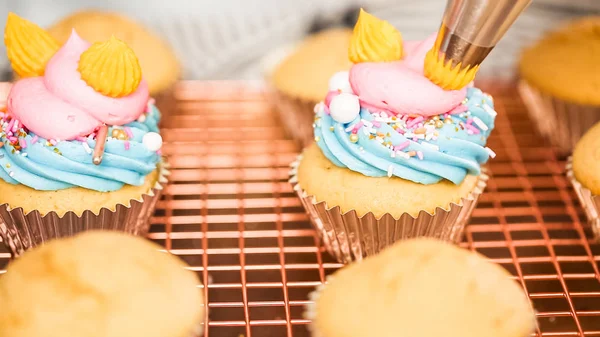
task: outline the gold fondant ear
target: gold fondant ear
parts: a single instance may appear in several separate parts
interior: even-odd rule
[[[19,77],[26,77],[43,76],[46,64],[59,48],[59,44],[44,30],[35,24],[22,18],[11,12],[8,16],[5,29],[4,40],[7,50],[7,54],[13,69]]]
[[[138,87],[142,77],[141,70],[138,59],[132,49],[123,42],[113,36],[108,41],[95,43],[87,50],[81,54],[79,62],[78,69],[81,74],[82,79],[95,90],[105,95],[112,97],[119,97],[126,96],[134,92]]]
[[[393,26],[385,20],[381,20],[361,9],[356,25],[355,25],[349,49],[349,58],[353,63],[370,62],[386,62],[400,60],[403,55],[403,45],[401,33]]]

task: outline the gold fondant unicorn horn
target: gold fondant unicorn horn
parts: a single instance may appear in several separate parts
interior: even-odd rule
[[[385,20],[381,20],[361,9],[356,25],[355,25],[349,48],[349,58],[353,63],[370,62],[383,62],[396,61],[401,59],[403,55],[403,45],[401,33],[392,25]]]
[[[59,48],[59,44],[44,30],[33,23],[26,20],[11,12],[8,16],[5,29],[4,40],[7,50],[7,54],[13,69],[19,77],[31,77],[43,75],[46,64]]]
[[[133,50],[122,41],[113,36],[107,41],[94,43],[91,47],[81,54],[78,67],[82,79],[95,90],[107,96],[114,97],[119,97],[126,96],[134,92],[138,87],[142,78],[141,69],[138,59]]]

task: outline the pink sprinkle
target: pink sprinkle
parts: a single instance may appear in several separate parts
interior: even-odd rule
[[[57,143],[55,139],[50,139],[49,142],[51,145],[55,146]]]
[[[407,127],[410,128],[411,128],[424,120],[423,116],[420,116],[408,122],[407,123]]]
[[[415,143],[416,141],[417,143],[418,139],[417,137],[413,137],[412,139]]]
[[[360,121],[354,126],[353,131],[353,133],[357,133],[364,124],[362,121]]]
[[[10,136],[8,137],[13,136],[13,132],[11,131],[7,131],[7,136]]]
[[[326,105],[325,104],[324,111],[328,116],[330,113],[330,111],[328,106]]]
[[[15,120],[15,122],[13,126],[12,131],[15,132],[19,129],[19,124],[20,124],[18,120]]]
[[[37,135],[36,135],[32,138],[31,143],[32,145],[37,143],[37,142],[39,139]]]
[[[381,126],[381,124],[377,121],[372,121],[373,126],[377,127],[377,128]]]
[[[468,118],[466,122],[468,124],[466,125],[471,125],[473,123],[473,119],[472,118]]]
[[[19,138],[19,144],[23,149],[27,148],[27,144],[24,138]]]
[[[16,120],[15,119],[11,119],[7,127],[7,130],[12,131],[14,125]]]
[[[462,105],[459,105],[447,113],[448,114],[452,115],[455,114],[459,114],[468,111],[468,107],[464,105],[460,104]]]
[[[395,130],[397,131],[397,132],[403,135],[405,134],[405,131],[402,129],[399,128]]]
[[[408,119],[408,115],[403,115],[401,118],[401,120],[406,121]]]
[[[17,137],[12,136],[8,138],[11,143],[14,143],[18,141]]]
[[[396,146],[394,146],[394,151],[401,151],[408,147],[410,145],[410,141],[408,140],[406,140],[406,141]]]
[[[478,134],[480,133],[479,129],[478,129],[474,126],[470,124],[466,124],[465,127],[472,132],[474,133],[472,134]]]
[[[420,160],[423,160],[423,153],[421,151],[417,151],[417,155]]]
[[[127,141],[125,141],[124,144],[125,149],[128,150],[130,149],[130,143]]]
[[[125,127],[124,130],[127,135],[129,139],[133,139],[133,137],[134,137],[132,132],[130,128],[129,127]]]

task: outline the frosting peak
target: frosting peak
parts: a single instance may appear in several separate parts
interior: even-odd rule
[[[421,42],[408,42],[405,46],[407,53],[404,60],[384,63],[357,63],[350,70],[350,83],[354,92],[359,98],[363,107],[376,111],[385,111],[394,115],[407,114],[430,116],[448,112],[458,106],[466,98],[466,90],[446,91],[433,83],[423,75],[423,63],[427,52],[431,47],[435,39],[435,34]]]
[[[136,120],[144,111],[148,98],[148,88],[146,82],[142,79],[136,90],[127,96],[116,98],[105,96],[86,84],[82,79],[77,67],[81,54],[89,48],[91,44],[80,38],[74,31],[65,45],[52,57],[46,66],[45,75],[17,81],[12,88],[8,100],[8,112],[17,118],[30,130],[41,137],[48,139],[72,140],[80,136],[85,136],[91,133],[98,127],[104,124],[113,125],[123,125]]]

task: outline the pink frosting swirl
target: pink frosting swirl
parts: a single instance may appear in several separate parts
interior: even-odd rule
[[[74,31],[67,42],[52,58],[46,66],[44,77],[25,78],[16,82],[12,88],[8,98],[8,111],[24,124],[29,130],[43,138],[50,139],[72,140],[78,137],[90,134],[98,127],[104,124],[113,125],[123,125],[138,119],[145,109],[149,94],[147,84],[143,79],[136,91],[127,96],[116,98],[105,96],[95,90],[83,81],[77,69],[80,55],[90,47],[90,43],[82,39]]]
[[[451,91],[444,90],[432,82],[423,74],[424,62],[426,53],[432,48],[436,38],[435,34],[423,41],[415,42],[406,42],[404,46],[406,57],[400,61],[384,63],[357,63],[350,69],[350,83],[353,90],[360,100],[362,106],[368,109],[376,111],[382,110],[395,114],[410,114],[426,116],[438,115],[450,111],[461,103],[466,98],[466,89]]]

